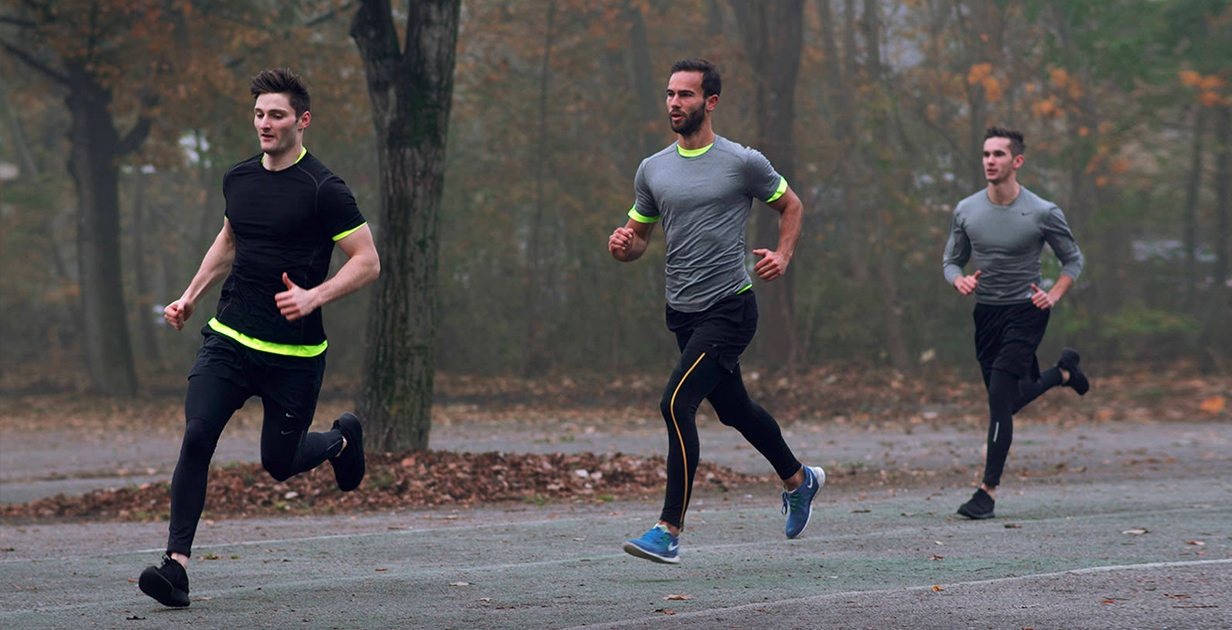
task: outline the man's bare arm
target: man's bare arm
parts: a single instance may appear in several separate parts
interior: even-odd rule
[[[334,276],[312,289],[304,289],[294,284],[284,271],[283,281],[288,290],[276,294],[275,299],[282,315],[291,321],[304,317],[324,305],[355,292],[372,282],[380,275],[380,260],[368,225],[364,225],[336,243],[349,258]]]
[[[778,243],[775,250],[759,249],[753,250],[753,254],[762,258],[754,266],[755,273],[764,281],[770,281],[782,276],[788,268],[801,232],[803,208],[802,202],[789,186],[784,194],[767,205],[780,214]]]
[[[197,299],[226,276],[230,272],[235,253],[234,237],[228,220],[224,219],[224,226],[205,255],[199,268],[189,285],[180,298],[164,308],[164,319],[177,330],[181,330],[194,311]]]

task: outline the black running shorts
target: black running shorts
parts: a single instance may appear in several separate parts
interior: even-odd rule
[[[733,371],[738,363],[739,357],[750,343],[757,329],[758,311],[754,292],[750,290],[725,298],[706,310],[694,313],[680,312],[668,306],[666,310],[666,321],[668,329],[675,334],[681,353],[687,348],[692,348],[713,358],[728,372]]]
[[[1040,309],[1030,302],[1016,304],[1000,305],[977,304],[974,310],[976,352],[986,386],[994,369],[1013,374],[1021,380],[1039,380],[1040,372],[1036,352],[1045,334],[1051,311]]]
[[[205,338],[188,377],[207,375],[225,379],[247,389],[250,394],[269,400],[295,416],[311,422],[319,396],[326,364],[324,352],[314,357],[292,357],[254,350],[207,328],[202,332]]]

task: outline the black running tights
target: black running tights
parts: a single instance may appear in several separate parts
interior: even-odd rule
[[[207,375],[194,375],[189,381],[185,404],[186,426],[179,458],[172,480],[168,553],[191,555],[191,547],[206,498],[209,465],[222,432],[231,417],[252,394],[249,389],[224,379]],[[294,418],[295,425],[289,425],[286,411],[268,398],[263,398],[264,416],[261,439],[261,458],[263,466],[276,480],[281,481],[318,466],[341,451],[342,443],[341,435],[333,430],[323,433],[308,433],[312,418]]]
[[[800,470],[801,466],[784,440],[779,425],[765,409],[750,399],[743,383],[739,366],[729,373],[714,359],[692,348],[686,348],[665,389],[661,404],[661,410],[668,430],[669,442],[667,461],[667,490],[661,520],[676,527],[682,527],[687,510],[698,462],[699,442],[695,416],[702,399],[709,400],[722,424],[733,427],[771,463],[780,478],[788,479]]]
[[[1038,381],[1020,381],[1016,375],[994,368],[991,372],[988,383],[988,396],[990,415],[986,460],[983,484],[990,488],[996,488],[999,484],[1013,438],[1013,415],[1050,388],[1061,384],[1060,370],[1055,366],[1042,372]]]

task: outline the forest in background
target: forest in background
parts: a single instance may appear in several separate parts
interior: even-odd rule
[[[805,202],[804,233],[787,279],[757,286],[763,325],[746,362],[771,369],[803,370],[833,364],[892,368],[903,373],[972,363],[970,304],[944,283],[939,264],[954,203],[982,187],[979,153],[986,124],[1019,127],[1027,136],[1027,160],[1019,181],[1063,208],[1088,261],[1079,283],[1056,308],[1041,360],[1068,344],[1101,361],[1190,361],[1206,371],[1228,374],[1232,347],[1229,222],[1232,191],[1232,3],[1218,0],[899,0],[694,0],[467,0],[462,5],[444,197],[440,215],[438,370],[452,375],[663,375],[675,359],[675,343],[663,325],[662,238],[635,265],[620,265],[606,254],[606,238],[632,204],[632,177],[639,160],[671,142],[662,96],[671,62],[686,57],[708,57],[722,69],[725,86],[713,123],[718,134],[764,151]],[[362,61],[348,32],[355,3],[338,0],[139,0],[3,0],[0,24],[0,240],[0,387],[11,391],[90,386],[82,367],[89,315],[81,305],[94,273],[115,271],[120,289],[103,296],[104,305],[120,307],[127,328],[106,337],[128,346],[145,387],[185,375],[218,291],[207,297],[185,333],[161,325],[160,306],[180,296],[222,222],[221,177],[228,166],[256,153],[247,78],[264,67],[291,66],[313,87],[313,120],[304,144],[349,183],[374,230],[379,231],[375,141]],[[93,174],[74,141],[74,107],[108,116],[116,137],[105,163],[118,166],[117,259],[100,269],[79,266],[80,253],[98,240],[83,216],[82,178]],[[363,360],[367,298],[360,294],[326,307],[331,374],[355,374]],[[774,214],[755,207],[748,249],[774,243]],[[94,64],[62,63],[95,48],[101,52]],[[1046,254],[1045,277],[1055,277],[1059,265]]]

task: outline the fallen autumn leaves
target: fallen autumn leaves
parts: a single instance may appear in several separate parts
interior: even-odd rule
[[[329,465],[277,483],[257,464],[232,464],[210,470],[206,517],[246,517],[308,512],[317,513],[357,512],[440,505],[466,505],[484,502],[569,500],[611,500],[662,492],[665,460],[621,454],[510,454],[491,452],[478,454],[443,451],[424,451],[400,453],[369,453],[367,478],[356,492],[342,493],[337,489]],[[79,496],[60,495],[23,504],[0,505],[0,518],[65,518],[139,521],[166,520],[169,509],[169,490],[166,482],[93,491]],[[703,462],[696,473],[698,488],[769,482],[769,477],[744,474]]]

